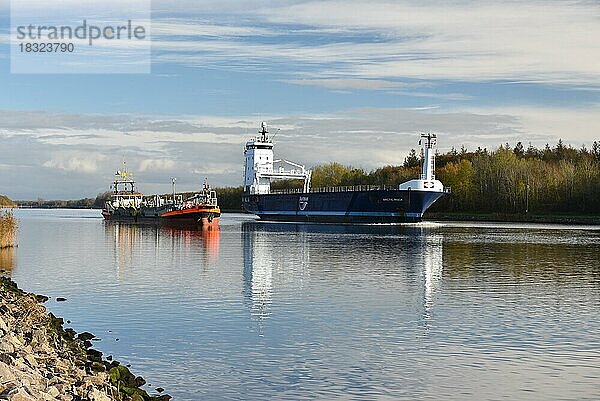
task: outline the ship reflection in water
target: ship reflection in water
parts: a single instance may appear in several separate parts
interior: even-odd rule
[[[359,268],[361,274],[370,275],[370,279],[394,281],[396,286],[406,287],[407,291],[421,293],[424,325],[432,317],[436,294],[442,285],[443,261],[443,236],[435,233],[434,225],[353,225],[269,223],[254,221],[242,223],[242,231],[244,266],[244,295],[250,306],[252,316],[258,319],[260,332],[263,328],[264,320],[271,315],[274,301],[278,292],[302,292],[302,288],[313,280],[331,280],[330,274],[338,272],[341,277]],[[387,260],[376,261],[368,255],[375,257],[385,255]],[[322,265],[330,265],[331,271],[323,270]]]
[[[432,318],[434,303],[436,294],[440,289],[442,283],[443,263],[443,236],[438,234],[426,233],[420,236],[421,244],[421,248],[422,252],[420,256],[422,260],[416,262],[422,266],[423,298],[423,316],[425,322]]]
[[[308,242],[302,240],[294,244],[287,243],[292,238],[286,235],[289,231],[299,226],[291,224],[268,224],[257,222],[247,222],[242,224],[242,228],[244,267],[243,277],[245,298],[250,301],[251,314],[259,320],[259,327],[262,328],[262,321],[271,314],[270,307],[272,302],[274,281],[274,274],[277,274],[277,284],[282,285],[290,284],[300,290],[307,274],[310,260],[310,248]]]
[[[136,258],[143,260],[147,263],[149,257],[147,249],[153,249],[154,255],[154,260],[158,261],[160,252],[166,255],[176,255],[182,252],[188,252],[192,249],[202,247],[203,263],[205,267],[218,261],[220,252],[220,230],[218,226],[208,229],[201,229],[151,225],[145,225],[123,222],[104,222],[107,241],[113,243],[115,263],[119,275],[123,274],[129,266],[135,265]]]

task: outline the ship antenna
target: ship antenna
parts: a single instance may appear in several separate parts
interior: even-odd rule
[[[268,140],[268,136],[267,135],[269,131],[268,131],[266,122],[263,121],[261,124],[261,129],[259,130],[259,134],[261,134],[261,139],[264,143],[265,142]]]
[[[431,149],[436,143],[437,135],[433,133],[429,132],[425,133],[421,133],[421,138],[419,141],[419,145],[422,145],[422,140],[425,139],[426,141],[425,146],[427,149]]]
[[[273,134],[272,138],[271,136],[271,141],[275,141],[274,140],[276,136],[280,131],[282,129],[277,128],[275,134]]]

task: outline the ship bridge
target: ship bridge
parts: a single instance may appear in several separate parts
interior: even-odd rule
[[[261,128],[258,133],[259,135],[246,143],[245,151],[244,184],[244,192],[248,194],[267,194],[271,193],[271,180],[296,179],[300,179],[304,181],[304,192],[310,192],[311,171],[306,169],[305,166],[283,159],[274,160],[273,146],[274,146],[265,122],[261,122]]]

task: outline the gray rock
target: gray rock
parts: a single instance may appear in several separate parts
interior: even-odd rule
[[[13,344],[11,342],[5,341],[4,342],[4,338],[2,342],[0,342],[0,352],[2,353],[11,354],[15,352],[15,348]]]
[[[4,332],[8,332],[8,328],[6,324],[0,315],[0,330],[2,330]]]
[[[37,400],[33,397],[26,391],[22,388],[8,398],[11,401],[35,401]]]
[[[0,362],[0,384],[4,384],[15,381],[16,377],[13,373],[9,366],[3,362]]]
[[[48,389],[47,393],[53,397],[56,398],[60,394],[58,389],[56,387],[52,386],[51,385]]]
[[[94,388],[88,394],[88,398],[92,401],[111,401],[111,399],[104,393]]]

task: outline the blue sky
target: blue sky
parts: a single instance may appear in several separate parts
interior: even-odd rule
[[[8,1],[0,0],[0,191],[16,198],[75,198],[93,195],[107,188],[114,167],[124,155],[136,171],[143,192],[169,191],[169,177],[176,174],[182,189],[194,189],[208,175],[215,185],[239,185],[243,144],[263,120],[280,129],[276,151],[284,157],[311,165],[335,160],[369,169],[402,161],[422,130],[438,131],[442,150],[457,147],[495,146],[501,143],[521,141],[541,145],[561,138],[577,147],[600,139],[600,4],[588,1],[475,2],[465,1],[272,1],[252,2],[154,1],[152,17],[152,73],[136,75],[52,74],[11,74],[8,40]]]

